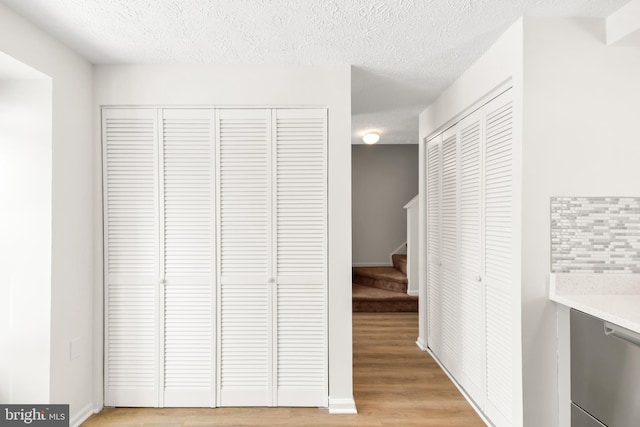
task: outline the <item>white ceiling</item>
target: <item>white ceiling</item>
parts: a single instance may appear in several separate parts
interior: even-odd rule
[[[476,59],[518,16],[526,15],[606,17],[629,0],[0,0],[8,6],[95,63],[327,64],[352,64],[352,115],[353,143],[359,143],[364,130],[375,129],[381,133],[383,143],[417,143],[417,115]]]

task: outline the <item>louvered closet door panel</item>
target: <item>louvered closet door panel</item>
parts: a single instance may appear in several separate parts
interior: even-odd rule
[[[457,126],[443,133],[442,152],[442,182],[441,207],[442,241],[441,245],[442,263],[442,342],[441,358],[448,370],[457,377],[459,362],[459,317],[458,250],[458,191]]]
[[[513,110],[510,90],[489,103],[485,108],[486,143],[484,152],[485,160],[484,208],[485,226],[484,262],[486,285],[487,376],[487,414],[497,426],[513,425],[513,360],[514,356],[513,305],[513,294],[516,284],[513,275],[514,254],[513,237],[513,151],[512,142]]]
[[[460,174],[459,214],[460,246],[460,294],[459,317],[461,345],[460,352],[460,383],[479,406],[484,407],[486,369],[485,344],[484,291],[481,273],[482,228],[481,221],[482,208],[481,203],[481,142],[483,137],[481,109],[459,122],[459,152]]]
[[[165,322],[164,327],[164,406],[214,406],[214,333],[213,328],[215,268],[214,173],[214,133],[213,110],[201,109],[170,109],[162,111],[162,140],[164,215],[164,276],[166,281],[164,295]]]
[[[131,109],[104,109],[102,113],[103,145],[105,282],[105,406],[158,406],[159,336],[159,267],[157,115],[155,110]]]
[[[268,282],[272,274],[270,245],[271,241],[271,123],[270,110],[228,109],[218,110],[219,168],[219,233],[220,291],[219,402],[220,406],[263,406],[272,404],[272,358],[271,347],[272,333],[271,286]]]
[[[426,193],[427,199],[426,217],[427,231],[427,281],[428,317],[428,346],[436,355],[441,356],[442,314],[441,310],[442,298],[442,273],[440,257],[441,246],[441,150],[442,136],[439,135],[427,143]]]
[[[282,406],[326,406],[328,397],[327,382],[326,305],[326,109],[279,109],[273,111],[273,124],[275,139],[275,184],[276,202],[275,223],[277,307],[276,355],[277,405]]]

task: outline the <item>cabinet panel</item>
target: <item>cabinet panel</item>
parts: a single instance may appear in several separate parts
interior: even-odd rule
[[[103,137],[105,280],[105,406],[158,406],[159,332],[159,251],[157,121],[156,110],[103,110],[102,121]]]
[[[162,110],[162,196],[164,271],[165,284],[164,295],[164,406],[214,406],[214,336],[213,329],[215,269],[215,238],[214,206],[215,200],[214,171],[214,134],[213,111],[205,109],[182,109],[178,110]]]
[[[270,273],[270,257],[269,250],[270,220],[270,143],[271,131],[269,121],[268,110],[219,110],[218,115],[218,123],[220,191],[220,229],[221,271],[222,279],[229,277],[258,277],[266,280]]]
[[[460,234],[460,306],[461,370],[460,383],[479,406],[484,408],[486,367],[485,344],[484,285],[481,274],[482,246],[482,193],[481,188],[483,163],[481,147],[484,138],[482,124],[482,110],[478,110],[465,118],[459,124],[460,155],[460,194],[459,198]]]
[[[435,354],[440,354],[442,329],[441,322],[442,317],[441,310],[442,299],[441,290],[441,231],[441,211],[440,204],[441,182],[441,149],[442,137],[440,134],[427,144],[426,173],[426,207],[427,270],[428,334],[428,345]]]
[[[459,342],[460,338],[459,319],[459,288],[458,247],[459,243],[458,228],[458,155],[457,125],[443,134],[442,151],[442,178],[441,213],[442,241],[441,245],[442,275],[441,288],[442,306],[441,310],[442,316],[442,343],[441,356],[449,371],[457,375],[459,367]]]
[[[217,130],[219,145],[219,162],[220,308],[220,353],[219,402],[221,406],[268,406],[272,404],[272,317],[272,283],[268,280],[272,277],[271,256],[271,131],[269,110],[247,109],[218,110]]]
[[[271,358],[270,301],[269,289],[265,283],[235,283],[221,286],[220,356],[219,399],[219,406],[271,406]]]
[[[513,319],[514,289],[517,284],[513,275],[514,256],[513,237],[513,200],[514,196],[513,183],[513,110],[510,91],[495,99],[486,106],[485,126],[486,130],[486,139],[484,151],[485,163],[484,202],[484,275],[486,287],[487,373],[487,413],[496,425],[511,425],[513,417],[513,399],[514,393],[513,376],[514,342]]]
[[[486,293],[486,315],[487,377],[487,406],[485,411],[496,426],[511,426],[513,397],[513,347],[512,334],[510,330],[513,322],[511,294],[495,286],[487,286]]]
[[[276,368],[277,404],[284,406],[327,406],[326,296],[326,109],[279,109],[273,111],[273,124],[275,139],[275,235],[276,307],[277,336],[275,340],[277,359]]]
[[[317,276],[317,280],[324,281],[325,272],[326,222],[325,206],[326,202],[326,172],[325,157],[326,135],[325,110],[281,110],[274,110],[274,123],[276,139],[276,165],[275,172],[276,194],[276,214],[277,276]]]

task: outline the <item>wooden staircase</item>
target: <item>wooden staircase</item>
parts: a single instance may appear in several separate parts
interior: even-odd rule
[[[352,267],[352,312],[418,312],[418,298],[407,294],[408,283],[407,276],[407,256],[402,254],[394,254],[392,257],[393,267]]]

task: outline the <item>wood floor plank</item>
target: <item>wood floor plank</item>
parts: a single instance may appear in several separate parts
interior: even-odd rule
[[[353,313],[354,395],[358,411],[358,415],[329,415],[326,410],[311,408],[173,408],[169,409],[137,408],[109,408],[90,418],[82,425],[88,427],[193,427],[216,426],[306,426],[429,427],[464,427],[485,426],[482,421],[431,357],[416,346],[418,315],[414,313]]]

